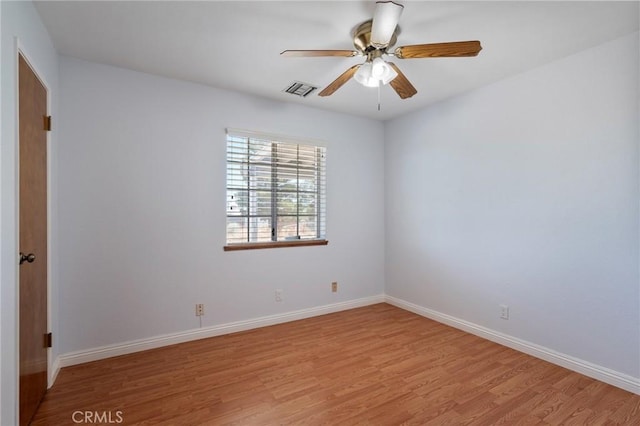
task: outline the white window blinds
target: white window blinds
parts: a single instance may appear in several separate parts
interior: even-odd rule
[[[296,240],[325,239],[326,227],[326,147],[304,144],[285,138],[227,129],[227,244],[270,242]]]

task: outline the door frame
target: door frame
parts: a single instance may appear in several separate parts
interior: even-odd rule
[[[14,37],[15,101],[15,125],[14,144],[15,154],[14,158],[15,198],[15,250],[14,254],[16,271],[15,278],[15,349],[16,369],[14,378],[16,387],[16,420],[18,420],[20,409],[20,359],[19,355],[20,345],[20,269],[18,265],[18,256],[20,236],[20,148],[19,126],[20,124],[19,103],[19,57],[22,56],[45,88],[47,100],[47,114],[51,115],[52,105],[52,96],[51,87],[33,58],[37,55],[31,55],[28,49],[20,41],[18,37]],[[52,332],[52,224],[52,152],[51,147],[52,131],[47,131],[46,136],[47,168],[46,176],[47,204],[47,280],[46,284],[47,300],[47,331]],[[53,347],[47,350],[47,389],[52,386],[58,371],[53,369]]]

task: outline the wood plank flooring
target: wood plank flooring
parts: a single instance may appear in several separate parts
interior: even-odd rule
[[[359,424],[384,425],[640,425],[640,396],[622,390],[527,355],[386,304],[379,304],[319,317],[112,358],[62,369],[55,384],[48,392],[33,421],[33,425],[72,425],[88,418],[112,424],[222,425]]]

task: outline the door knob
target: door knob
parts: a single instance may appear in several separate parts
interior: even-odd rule
[[[28,255],[23,254],[25,253],[20,252],[20,259],[19,263],[22,264],[25,262],[32,263],[34,262],[36,257],[35,256],[33,253],[29,253]]]

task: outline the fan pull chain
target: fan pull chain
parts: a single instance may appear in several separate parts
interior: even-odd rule
[[[378,80],[377,92],[378,100],[378,111],[382,110],[381,109],[380,94],[380,89],[381,83],[380,85],[380,80]]]

